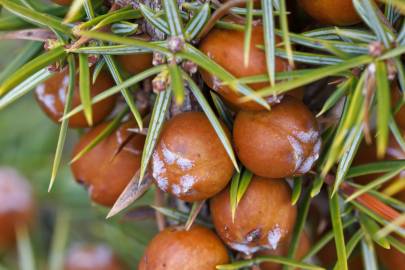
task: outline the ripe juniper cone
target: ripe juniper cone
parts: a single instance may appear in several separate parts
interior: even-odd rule
[[[233,133],[234,141],[238,157],[245,166],[254,173],[263,177],[276,178],[281,178],[304,174],[310,170],[319,156],[321,145],[318,126],[315,117],[302,102],[292,97],[286,96],[280,104],[272,107],[271,111],[240,111],[235,120]]]
[[[295,259],[299,261],[300,259],[308,253],[311,247],[311,242],[308,233],[305,231],[303,231],[300,238],[295,255]],[[264,250],[257,253],[258,256],[278,256],[287,257],[290,246],[288,245],[281,245],[274,250]],[[283,265],[275,263],[263,263],[259,266],[261,270],[281,270],[283,269]]]
[[[354,7],[352,0],[298,0],[299,3],[304,10],[312,17],[321,23],[339,26],[343,26],[355,24],[361,20]]]
[[[188,231],[176,227],[168,228],[158,234],[148,245],[139,265],[138,270],[170,270],[174,269],[189,270],[215,270],[217,265],[226,264],[229,260],[227,251],[225,247],[218,237],[210,230],[199,225],[195,225]]]
[[[77,244],[70,249],[66,257],[65,262],[64,270],[122,270],[127,269],[122,263],[116,256],[110,248],[104,245]]]
[[[69,72],[67,68],[62,71],[57,73],[43,83],[38,85],[35,91],[36,99],[42,109],[54,122],[58,122],[63,115],[69,83]],[[111,113],[115,105],[116,96],[112,96],[92,105],[93,124],[96,124],[100,122]],[[92,97],[96,96],[114,85],[114,83],[109,73],[105,71],[101,71],[96,80],[95,83],[90,86],[90,93]],[[83,111],[72,116],[69,121],[69,126],[72,128],[78,128],[89,127]],[[75,86],[73,96],[72,108],[81,105],[79,82],[79,75],[77,75],[75,79]]]
[[[87,187],[92,200],[97,203],[106,206],[112,206],[140,167],[141,157],[145,136],[128,131],[129,128],[134,128],[137,126],[131,121],[123,124],[114,132],[98,144],[91,150],[71,165],[72,172],[76,180]],[[104,123],[87,132],[75,146],[73,155],[75,156],[82,150],[104,130],[108,123]]]
[[[229,187],[211,199],[210,206],[213,222],[216,230],[219,235],[226,244],[233,249],[248,254],[252,254],[263,249],[269,249],[273,250],[288,243],[294,227],[297,211],[296,207],[291,205],[291,190],[286,181],[279,179],[270,179],[257,176],[254,175],[244,196],[237,207],[234,221],[232,218]]]
[[[118,54],[117,59],[124,70],[131,74],[137,74],[143,71],[153,66],[152,65],[153,56],[152,52],[147,52],[149,53],[141,53],[126,55],[119,55]],[[134,38],[139,39],[146,41],[150,41],[150,36],[146,35],[148,34],[144,34],[136,37]]]
[[[159,188],[166,192],[169,192],[182,200],[191,202],[203,200],[211,197],[223,189],[229,181],[233,172],[233,165],[216,133],[208,119],[202,112],[185,112],[177,115],[165,123],[155,150],[153,154],[152,165],[152,174]],[[229,134],[225,126],[226,125],[222,125],[225,131]]]
[[[377,264],[374,268],[388,270],[404,269],[403,240],[393,233],[386,237],[391,244],[391,250],[381,249],[378,241],[371,230],[395,229],[399,235],[403,230],[391,227],[403,214],[399,187],[405,174],[395,171],[401,181],[376,185],[368,194],[378,191],[387,196],[361,196],[351,201],[344,200],[352,194],[351,183],[369,184],[382,174],[391,173],[397,168],[383,163],[362,169],[363,174],[374,168],[383,168],[384,172],[344,180],[332,198],[328,192],[343,166],[351,175],[356,165],[392,159],[398,166],[405,162],[405,152],[390,138],[387,155],[378,159],[375,154],[387,132],[392,133],[392,115],[401,129],[405,130],[404,106],[397,112],[393,106],[404,99],[405,84],[401,67],[405,58],[404,0],[286,0],[280,1],[248,0],[40,0],[32,3],[47,3],[45,9],[32,9],[28,1],[0,0],[0,7],[6,17],[0,19],[0,39],[34,39],[15,52],[14,59],[0,59],[5,68],[0,73],[0,109],[11,110],[11,116],[0,114],[0,131],[14,139],[9,143],[0,134],[0,151],[9,163],[8,147],[17,142],[20,116],[7,106],[41,82],[42,71],[66,62],[66,58],[91,53],[92,63],[114,73],[115,80],[102,76],[108,86],[95,93],[106,94],[107,88],[117,84],[115,96],[93,106],[95,128],[90,130],[83,113],[72,116],[71,127],[85,128],[78,131],[82,137],[74,152],[75,156],[101,132],[100,124],[119,117],[120,109],[129,109],[131,99],[149,127],[145,132],[149,132],[147,176],[153,175],[157,185],[167,193],[160,192],[113,212],[134,208],[106,226],[91,217],[92,208],[84,207],[72,213],[72,225],[80,225],[68,237],[96,238],[113,243],[129,264],[127,269],[170,270],[214,270],[221,264],[232,264],[221,268],[244,268],[252,270],[298,269],[254,259],[260,256],[280,256],[287,262],[301,259],[311,245],[306,233],[292,243],[292,234],[298,223],[308,229],[320,250],[306,260],[310,269],[367,269],[361,263],[364,256],[366,266]],[[72,165],[74,176],[87,187],[92,200],[99,204],[111,206],[138,169],[145,137],[128,130],[125,125],[135,128],[135,124],[125,123]],[[109,249],[93,245],[77,246],[64,256],[62,268],[80,270],[121,269],[125,267]],[[61,117],[65,106],[68,73],[66,68],[58,80],[44,82],[37,94],[43,108],[55,121]],[[237,160],[245,177],[247,170],[252,171],[253,178],[248,184],[245,178],[229,183],[234,171],[231,161],[210,122],[211,118],[226,119]],[[52,198],[53,206],[45,201],[45,220],[57,218],[52,230],[56,240],[66,223],[57,206],[70,192],[60,192]],[[249,87],[270,104],[268,111],[258,104],[245,98],[232,85],[247,76],[264,79],[259,83],[248,83]],[[64,176],[64,162],[59,161],[61,146],[70,146],[72,138],[60,130],[51,181]],[[16,269],[15,254],[2,255],[1,240],[7,232],[2,229],[13,218],[2,219],[0,210],[0,268]],[[317,219],[309,215],[297,223],[297,211],[305,209],[304,197],[312,191],[319,193],[311,199],[309,207],[321,205]],[[38,260],[43,266],[49,243],[39,243],[41,231],[29,233]],[[185,232],[183,223],[150,208],[154,205],[190,216],[186,226],[192,229]],[[143,38],[147,41],[142,48],[149,48],[152,53],[117,55],[123,47],[136,47],[132,41]],[[25,162],[16,166],[39,173],[43,163],[27,151]],[[364,151],[361,143],[369,125],[374,127],[376,114],[378,123],[370,137],[379,140],[371,145],[371,152]],[[305,87],[307,109],[292,90],[278,95],[270,95],[271,89],[277,93],[296,85]],[[294,192],[298,204],[292,205],[290,183],[295,176],[303,176],[302,191]],[[139,245],[133,241],[147,239],[156,229],[150,222],[156,222],[161,232],[147,245]],[[0,182],[0,207],[15,206],[18,200],[2,195]],[[150,78],[135,82],[133,77],[151,66],[155,67]],[[345,162],[349,149],[353,156],[366,155],[367,161]],[[210,107],[215,112],[208,120],[203,113],[179,113],[187,111],[207,111]],[[78,85],[73,85],[75,96],[72,108],[80,104]],[[37,122],[28,107],[22,110],[27,119]],[[75,12],[69,12],[69,4],[86,4]],[[129,190],[125,197],[128,203],[139,193]],[[245,65],[244,49],[249,41],[249,63]],[[108,65],[102,61],[107,54],[117,61]],[[274,87],[267,76],[274,71],[277,78]],[[386,94],[387,79],[392,85],[392,97]],[[270,40],[277,46],[273,60],[272,46],[263,41]],[[319,180],[319,190],[311,190],[313,180]],[[296,246],[296,254],[288,259],[288,250]],[[77,223],[77,215],[86,217],[86,224]],[[191,224],[203,219],[208,228]],[[288,48],[294,51],[291,63],[287,60]],[[212,69],[210,63],[216,63],[226,71]],[[69,200],[81,204],[80,193]],[[329,243],[322,243],[320,237],[331,235]],[[131,26],[139,25],[137,33],[129,34]],[[345,225],[338,233],[332,223]],[[365,234],[357,243],[358,229]],[[342,254],[342,247],[348,247],[346,259]],[[231,73],[236,82],[224,80]],[[41,143],[28,137],[30,145]],[[192,80],[202,93],[192,89]],[[126,89],[134,90],[128,100]],[[244,30],[253,27],[252,36]],[[311,112],[322,112],[316,119]],[[245,9],[253,3],[255,11]],[[149,207],[135,207],[143,202]],[[220,103],[213,91],[225,102]],[[159,187],[151,187],[149,195]],[[374,4],[381,1],[381,9]],[[40,48],[44,41],[46,50]],[[321,136],[326,138],[322,145]]]
[[[252,30],[252,33],[249,62],[248,66],[244,66],[244,39],[245,33],[242,31],[222,29],[213,29],[208,34],[201,42],[199,47],[201,51],[232,74],[237,78],[258,75],[262,75],[267,73],[267,68],[264,50],[256,46],[264,44],[263,35],[263,27],[260,25],[255,25]],[[263,110],[262,106],[253,101],[242,103],[239,100],[241,96],[236,91],[225,85],[221,85],[221,83],[215,75],[204,70],[200,70],[203,79],[208,86],[218,92],[228,102],[232,105],[243,109],[256,110]],[[289,70],[288,62],[282,58],[276,57],[275,66],[276,73]],[[256,83],[248,85],[253,89],[257,90],[269,85],[266,83]],[[267,100],[269,104],[273,104],[279,102],[280,97],[269,96]],[[276,42],[281,42],[278,36]],[[300,94],[293,91],[292,94]]]
[[[16,226],[29,224],[33,219],[35,210],[34,201],[30,185],[25,178],[21,176],[18,172],[10,168],[0,167],[0,252],[3,250],[14,246],[16,238]]]

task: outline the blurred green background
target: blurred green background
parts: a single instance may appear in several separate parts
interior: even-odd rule
[[[5,166],[14,168],[31,181],[39,209],[35,224],[30,231],[31,244],[35,260],[35,269],[49,269],[48,260],[56,260],[57,269],[62,269],[64,256],[58,257],[52,253],[52,240],[55,236],[55,226],[56,220],[60,220],[58,229],[68,226],[67,234],[57,237],[58,244],[67,248],[76,242],[104,243],[110,245],[113,249],[128,265],[132,269],[136,269],[137,261],[141,256],[145,245],[156,231],[153,220],[129,220],[122,215],[109,220],[105,219],[108,209],[91,204],[85,189],[75,182],[70,172],[69,163],[72,147],[77,140],[79,132],[74,130],[68,132],[62,163],[53,190],[49,193],[47,192],[59,130],[59,126],[49,120],[40,109],[32,93],[32,92],[0,112],[0,168]],[[23,46],[23,42],[0,41],[0,50],[2,54],[0,60],[0,71],[4,69],[9,61],[16,57]],[[20,269],[19,264],[23,258],[15,249],[0,255],[0,267],[7,269]],[[151,193],[147,193],[136,205],[147,204],[151,202]],[[66,254],[65,248],[60,254]],[[67,237],[66,244],[62,238]]]

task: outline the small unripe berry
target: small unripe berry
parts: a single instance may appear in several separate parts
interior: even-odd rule
[[[168,228],[156,235],[149,244],[139,264],[138,270],[173,270],[177,269],[188,270],[215,270],[217,265],[226,264],[229,260],[226,248],[217,236],[210,230],[201,226],[195,225],[188,232],[180,228]]]
[[[211,197],[223,189],[229,181],[232,176],[233,170],[233,165],[224,148],[217,134],[206,116],[200,112],[188,112],[179,114],[168,121],[164,126],[155,150],[153,154],[152,166],[151,167],[153,176],[159,188],[164,191],[169,192],[181,199],[190,202],[203,200]],[[222,125],[225,131],[227,131],[226,127]]]
[[[141,157],[145,136],[128,131],[129,128],[134,128],[137,126],[131,122],[127,122],[119,126],[121,127],[99,143],[92,149],[71,165],[72,172],[76,180],[83,185],[87,186],[92,200],[97,203],[106,206],[112,206],[140,167]],[[81,138],[74,148],[74,157],[83,149],[95,138],[102,132],[108,123],[104,123],[92,129]]]
[[[62,71],[57,73],[43,83],[38,85],[35,91],[36,99],[44,112],[55,122],[57,123],[63,115],[67,94],[69,82],[69,73],[68,68]],[[114,107],[115,106],[116,96],[112,96],[92,105],[93,124],[97,124],[110,114]],[[91,97],[95,96],[114,85],[114,83],[110,75],[105,71],[101,71],[94,84],[90,85],[90,91]],[[73,128],[78,128],[89,127],[83,111],[72,116],[69,121],[69,126]],[[76,107],[81,104],[79,82],[79,75],[76,75],[75,82],[75,86],[73,95],[72,108]]]
[[[66,258],[65,263],[64,270],[122,270],[126,269],[110,248],[104,245],[77,244],[70,249]]]
[[[273,106],[270,111],[240,111],[235,120],[233,134],[236,150],[239,158],[244,165],[255,174],[265,177],[274,178],[281,178],[304,174],[308,172],[313,166],[319,155],[321,144],[317,122],[313,115],[303,103],[292,97],[286,96],[280,104]]]
[[[16,230],[18,225],[28,225],[33,219],[35,210],[34,201],[30,185],[29,184],[26,179],[13,169],[12,168],[0,168],[0,251],[11,247],[15,244],[16,238]]]
[[[296,207],[291,204],[291,190],[286,181],[279,179],[271,179],[254,176],[253,177],[246,192],[237,207],[234,220],[232,218],[229,187],[211,199],[210,203],[210,207],[212,218],[216,231],[225,243],[231,248],[246,254],[252,254],[260,250],[267,249],[275,250],[280,246],[286,245],[289,241],[294,227],[297,211]]]

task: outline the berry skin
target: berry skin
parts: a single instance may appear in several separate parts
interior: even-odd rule
[[[252,32],[249,66],[244,67],[244,31],[220,29],[213,29],[208,34],[201,42],[199,47],[201,51],[237,78],[258,75],[267,74],[267,68],[264,50],[256,47],[258,45],[263,45],[263,27],[259,25],[253,27]],[[241,96],[229,87],[222,84],[215,76],[204,70],[200,70],[203,79],[208,86],[219,93],[224,99],[232,105],[242,109],[253,110],[263,110],[262,106],[253,101],[242,103],[238,102]],[[289,69],[287,61],[276,56],[276,72],[286,71]],[[267,86],[267,83],[256,83],[248,85],[254,90],[257,90]],[[269,104],[273,104],[279,101],[272,96],[267,98]],[[278,36],[276,42],[281,42]]]
[[[229,187],[211,199],[210,204],[210,208],[213,222],[217,232],[223,241],[231,248],[246,254],[252,254],[263,249],[269,249],[273,250],[288,243],[294,227],[297,211],[296,207],[291,205],[291,189],[284,180],[263,178],[254,175],[244,196],[237,207],[234,221],[232,217],[230,203],[230,196]]]
[[[149,53],[132,54],[126,55],[118,55],[117,58],[118,61],[121,65],[128,73],[133,74],[137,74],[147,69],[152,67],[153,54],[151,52]],[[148,41],[150,40],[150,36],[143,34],[144,35],[136,36],[136,39],[145,40],[143,41]]]
[[[280,104],[272,107],[271,111],[240,111],[237,115],[234,124],[233,136],[237,154],[242,163],[255,174],[265,177],[274,178],[281,178],[304,174],[310,170],[318,158],[320,150],[321,144],[317,122],[313,115],[303,103],[292,97],[286,96]]]
[[[226,248],[217,236],[210,230],[201,226],[195,225],[188,231],[178,228],[167,228],[154,237],[148,246],[139,264],[138,270],[170,270],[174,269],[189,270],[215,270],[217,265],[226,264],[229,260]]]
[[[16,226],[21,225],[27,225],[33,221],[35,209],[34,202],[31,187],[25,178],[22,177],[18,172],[13,169],[9,168],[0,167],[0,251],[14,246],[16,239]]]
[[[303,231],[301,235],[300,239],[295,256],[295,260],[299,260],[306,255],[309,251],[311,247],[311,241],[306,231]],[[284,246],[280,246],[275,250],[268,250],[262,251],[257,254],[259,256],[281,256],[285,257],[288,255],[289,245],[282,245]],[[275,263],[269,263],[263,263],[260,265],[260,269],[263,270],[281,270],[283,269],[283,265]]]
[[[73,0],[50,0],[53,2],[59,5],[67,6],[71,4]]]
[[[63,115],[69,81],[69,72],[67,68],[61,72],[57,73],[43,83],[37,86],[35,93],[36,99],[42,109],[54,122],[58,123],[59,120]],[[105,117],[109,115],[115,106],[116,96],[113,96],[97,103],[92,106],[93,114],[93,124],[96,124],[102,121]],[[95,83],[91,85],[90,91],[92,97],[115,85],[110,75],[106,71],[101,71],[97,78]],[[81,128],[88,127],[83,111],[69,118],[69,126],[72,128]],[[79,75],[76,75],[74,92],[73,96],[72,107],[73,108],[81,104],[79,89]]]
[[[127,129],[137,127],[129,121],[120,126],[118,130],[114,132],[98,144],[91,150],[71,165],[72,172],[76,180],[88,187],[91,199],[97,203],[108,207],[112,206],[140,167],[141,158],[145,137],[146,136],[133,133]],[[107,125],[107,123],[103,123],[87,132],[75,146],[73,156],[77,154],[93,140]]]
[[[151,168],[153,176],[159,188],[166,192],[170,192],[177,197],[182,200],[190,202],[203,200],[211,197],[220,191],[226,186],[233,174],[233,165],[215,131],[208,119],[202,112],[187,112],[179,114],[168,121],[165,125],[161,133],[159,141],[153,154],[152,164]],[[224,130],[227,131],[226,127],[223,125]]]
[[[355,9],[353,5],[352,0],[297,0],[301,6],[308,14],[319,22],[324,24],[328,24],[338,26],[343,26],[355,24],[361,21],[361,20]]]
[[[64,270],[122,270],[126,269],[110,248],[104,245],[76,244],[70,249],[65,262]]]

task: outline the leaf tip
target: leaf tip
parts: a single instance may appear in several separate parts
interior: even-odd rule
[[[91,109],[90,111],[86,110],[88,111],[85,110],[85,115],[86,121],[90,128],[91,127],[93,126],[93,119]]]
[[[55,181],[55,177],[56,176],[52,175],[48,188],[47,192],[50,193],[53,187]]]
[[[114,208],[115,207],[111,208],[106,217],[105,218],[105,219],[109,219],[113,217],[113,215],[114,217],[116,213],[114,212]]]
[[[80,153],[78,154],[72,158],[72,159],[69,163],[69,165],[71,165],[77,161],[80,157]]]

